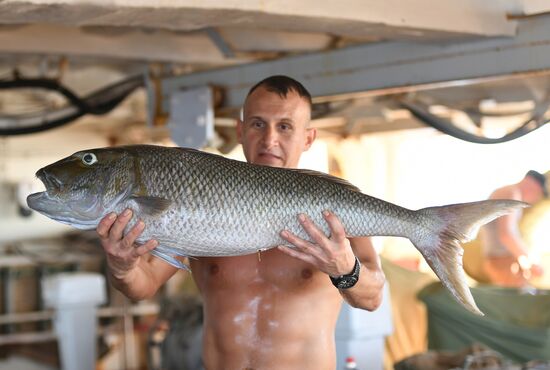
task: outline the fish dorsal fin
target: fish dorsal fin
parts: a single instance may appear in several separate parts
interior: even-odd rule
[[[307,175],[316,177],[343,186],[351,191],[362,193],[362,191],[354,185],[348,181],[344,179],[334,176],[318,171],[307,169],[291,169],[285,168],[284,170],[291,171]],[[204,155],[212,157],[217,157],[222,159],[226,161],[236,161],[219,155],[190,148],[180,148],[179,149],[186,152]]]
[[[347,180],[318,171],[306,169],[289,169],[287,170],[303,174],[320,178],[343,186],[349,190],[361,193],[361,190]]]
[[[155,216],[160,214],[170,207],[173,201],[163,198],[158,197],[144,196],[134,195],[130,198],[137,203],[140,209],[143,213],[148,215]]]

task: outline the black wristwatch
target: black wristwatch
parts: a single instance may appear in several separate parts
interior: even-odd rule
[[[329,276],[334,286],[339,289],[347,289],[352,287],[358,282],[359,278],[360,269],[361,267],[359,259],[355,256],[355,264],[353,269],[351,273],[343,275],[336,277]]]

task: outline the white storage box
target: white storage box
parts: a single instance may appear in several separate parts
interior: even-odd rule
[[[46,306],[52,308],[56,308],[73,305],[100,305],[106,302],[106,293],[104,276],[96,273],[89,273],[77,272],[75,273],[64,273],[53,275],[42,280],[42,297]]]
[[[335,335],[337,358],[337,370],[344,369],[346,357],[350,356],[354,358],[357,364],[358,369],[363,370],[383,370],[384,344],[385,337],[393,332],[390,295],[387,282],[384,288],[384,294],[381,306],[376,310],[372,312],[360,309],[353,308],[344,302],[337,322]]]

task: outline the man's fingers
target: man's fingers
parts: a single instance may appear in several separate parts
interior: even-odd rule
[[[290,256],[296,258],[313,265],[316,265],[316,261],[315,257],[309,254],[301,252],[295,249],[285,246],[278,246],[277,249]]]
[[[346,233],[344,227],[336,215],[328,211],[323,211],[323,215],[331,231],[331,237],[333,240],[338,242],[344,240],[346,237]]]
[[[115,221],[117,217],[118,216],[114,213],[110,213],[101,220],[96,229],[96,230],[98,234],[101,238],[107,238],[109,234],[109,231],[111,227]]]
[[[143,221],[139,220],[130,231],[126,234],[122,240],[122,244],[124,248],[132,247],[136,240],[141,234],[143,231],[145,227],[145,225]]]
[[[295,249],[299,250],[303,253],[310,255],[317,255],[318,252],[317,248],[313,248],[311,243],[294,235],[285,230],[280,233],[281,237],[290,243],[295,246]]]
[[[149,240],[144,244],[140,246],[133,249],[133,253],[135,257],[139,257],[151,251],[157,247],[159,243],[155,240]]]
[[[121,215],[119,215],[111,228],[109,234],[109,239],[113,240],[114,241],[122,239],[123,233],[124,228],[125,228],[130,220],[132,215],[132,211],[130,209],[126,209]]]
[[[323,246],[327,238],[327,236],[312,222],[310,218],[303,214],[298,214],[298,218],[302,226],[307,233],[318,245]]]

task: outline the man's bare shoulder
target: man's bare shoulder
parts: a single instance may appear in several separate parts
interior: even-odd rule
[[[372,241],[370,237],[358,237],[349,239],[354,253],[359,259],[363,263],[367,263],[378,262],[378,257],[373,245]]]
[[[517,185],[508,185],[497,189],[491,194],[490,198],[493,199],[505,199],[522,200],[521,197],[521,193]]]

